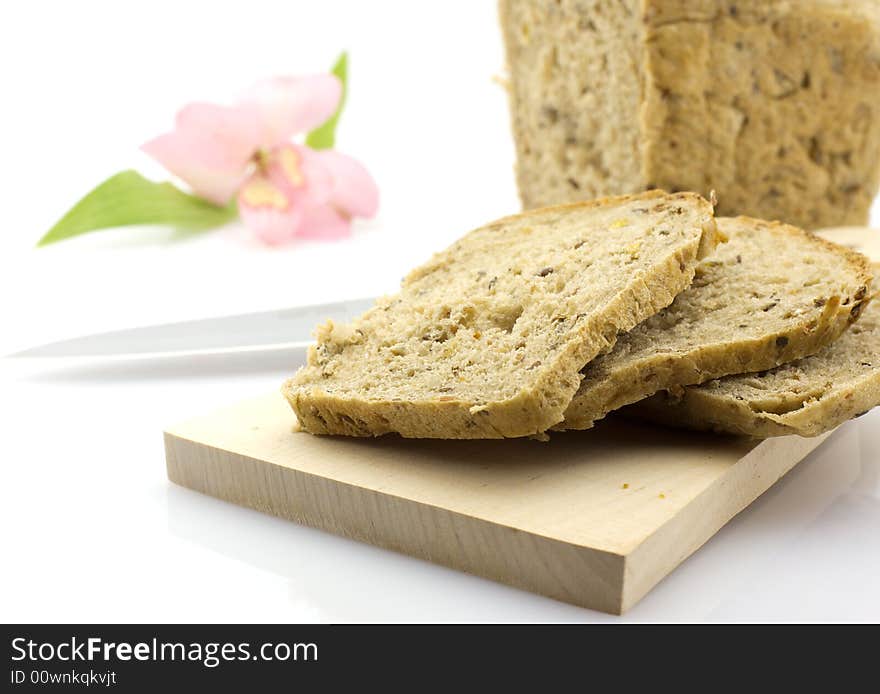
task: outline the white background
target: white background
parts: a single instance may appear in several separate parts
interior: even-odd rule
[[[0,355],[53,339],[116,328],[392,292],[405,271],[468,229],[518,209],[505,93],[493,80],[503,65],[494,1],[420,2],[17,2],[0,23],[2,194],[4,219],[0,236]],[[606,620],[610,618],[248,511],[171,486],[165,479],[161,432],[164,425],[275,387],[296,366],[290,354],[131,364],[36,364],[0,358],[2,585],[0,611],[3,621],[95,621]],[[257,246],[235,225],[215,233],[183,237],[161,229],[119,230],[34,251],[33,244],[80,196],[113,172],[132,166],[157,179],[163,173],[136,150],[140,143],[169,128],[176,108],[196,98],[222,101],[257,79],[275,74],[324,71],[343,48],[350,51],[350,94],[338,135],[338,147],[366,163],[381,186],[382,206],[377,219],[360,223],[353,238],[337,243],[298,243],[279,250]],[[633,620],[880,620],[880,435],[876,411],[843,429],[654,590],[627,618]]]

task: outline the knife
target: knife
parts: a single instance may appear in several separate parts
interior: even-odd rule
[[[370,297],[339,302],[149,326],[90,335],[51,343],[28,349],[8,356],[13,357],[145,357],[227,352],[234,351],[304,348],[312,342],[310,335],[316,325],[328,319],[340,322],[350,321],[371,307],[375,300]],[[876,262],[880,261],[880,234],[877,230],[864,227],[844,227],[817,231],[819,235],[864,252]]]
[[[148,326],[95,334],[49,343],[8,355],[12,358],[99,357],[148,357],[253,350],[305,347],[312,343],[311,334],[316,325],[330,319],[339,322],[351,321],[376,303],[374,298],[363,298],[334,303],[305,306]]]

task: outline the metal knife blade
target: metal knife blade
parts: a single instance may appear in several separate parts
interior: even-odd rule
[[[234,350],[306,346],[312,342],[311,333],[316,325],[329,319],[339,322],[352,320],[373,305],[375,300],[370,297],[328,304],[314,305],[148,326],[95,334],[49,343],[9,355],[13,358],[50,357],[70,357],[153,356],[169,354],[230,351]]]

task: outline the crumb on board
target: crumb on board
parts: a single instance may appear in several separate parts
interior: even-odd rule
[[[623,489],[625,490],[629,488],[629,484],[627,483],[623,483],[621,487],[621,489]]]

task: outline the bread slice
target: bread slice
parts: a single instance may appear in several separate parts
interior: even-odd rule
[[[864,316],[839,339],[816,355],[760,373],[725,377],[699,386],[685,388],[676,394],[660,393],[624,410],[642,417],[672,425],[765,438],[792,434],[815,436],[824,433],[880,404],[880,307],[873,305],[866,309]]]
[[[586,362],[613,344],[618,332],[627,330],[670,303],[692,280],[698,261],[715,246],[715,226],[711,205],[697,194],[655,192],[543,209],[502,219],[469,233],[404,279],[400,293],[383,299],[350,326],[328,323],[318,329],[317,344],[310,349],[307,364],[282,388],[304,429],[310,433],[372,436],[395,432],[407,437],[454,438],[494,438],[536,435],[559,422],[580,381],[579,372]]]
[[[585,429],[611,411],[644,398],[660,390],[700,383],[725,375],[763,370],[816,352],[839,336],[851,321],[856,319],[866,298],[871,279],[869,260],[860,254],[787,225],[742,217],[717,219],[720,232],[730,240],[699,265],[694,283],[667,308],[618,339],[614,349],[585,366],[583,382],[567,409],[560,429]]]

